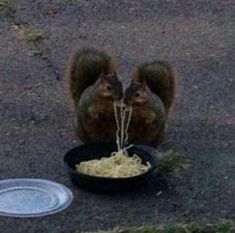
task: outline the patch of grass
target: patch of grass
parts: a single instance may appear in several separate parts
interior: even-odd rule
[[[9,0],[0,0],[0,11],[6,12],[7,13],[11,11],[12,9],[12,8],[11,4]]]
[[[158,165],[158,167],[159,173],[165,176],[171,176],[180,177],[182,172],[191,166],[191,162],[187,157],[186,155],[178,152],[174,152],[173,150],[168,150],[170,151],[165,152],[161,158],[159,158]]]
[[[28,43],[33,42],[31,43],[36,43],[36,44],[41,42],[44,38],[44,34],[41,30],[34,28],[30,27],[26,24],[22,23],[17,23],[13,25],[14,29],[19,33],[19,38],[24,41]]]
[[[43,39],[43,32],[41,30],[37,29],[28,28],[24,30],[21,33],[21,39],[28,43],[33,42],[33,43],[37,42],[41,42]]]
[[[201,224],[193,222],[188,224],[177,224],[167,225],[151,226],[147,226],[136,228],[116,228],[112,230],[104,231],[99,231],[95,233],[234,233],[235,231],[235,225],[233,221],[229,220],[220,220],[219,222],[212,224]]]

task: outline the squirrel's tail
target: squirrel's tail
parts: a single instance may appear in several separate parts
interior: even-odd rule
[[[145,81],[152,92],[160,97],[165,107],[166,113],[168,114],[171,108],[175,98],[176,81],[176,77],[175,73],[172,68],[167,62],[163,61],[154,61],[152,62],[143,64],[137,67],[133,75],[133,80],[140,82],[141,82]]]
[[[89,48],[82,48],[75,53],[71,58],[68,64],[67,69],[67,78],[69,85],[69,91],[74,102],[74,103],[78,103],[81,95],[85,89],[94,84],[100,75],[102,73],[106,74],[114,72],[116,69],[116,65],[113,58],[105,52]]]

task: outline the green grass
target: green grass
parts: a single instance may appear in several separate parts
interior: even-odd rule
[[[12,25],[14,29],[18,32],[19,38],[21,40],[27,43],[31,43],[30,42],[38,44],[39,43],[44,39],[44,34],[42,30],[36,28],[30,27],[25,23],[23,22],[14,22]]]
[[[21,39],[26,42],[28,43],[32,42],[35,43],[39,42],[43,40],[43,33],[42,31],[38,29],[28,28],[24,28],[23,30],[22,28],[21,35]]]
[[[197,223],[181,224],[167,225],[149,226],[145,226],[137,228],[116,228],[112,230],[104,231],[99,231],[95,233],[235,233],[235,225],[233,221],[226,220],[222,220],[214,224],[201,224]]]
[[[13,9],[12,8],[9,0],[0,0],[0,11],[8,13],[9,12]]]
[[[191,162],[184,153],[175,152],[171,150],[170,150],[166,152],[164,152],[162,157],[158,159],[158,170],[160,174],[167,176],[171,176],[180,177],[184,171],[190,167],[191,163]]]

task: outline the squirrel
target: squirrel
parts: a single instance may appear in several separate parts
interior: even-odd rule
[[[69,91],[75,107],[76,119],[76,132],[83,143],[112,142],[116,140],[116,127],[113,103],[123,98],[122,82],[118,79],[116,71],[116,65],[113,57],[104,52],[89,48],[82,48],[74,54],[68,64],[67,73],[67,79],[69,83]]]
[[[124,103],[133,108],[132,117],[128,132],[130,144],[143,144],[155,147],[161,144],[165,137],[167,119],[175,98],[176,76],[170,64],[164,61],[155,61],[143,64],[137,67],[133,74],[131,83],[125,92]]]

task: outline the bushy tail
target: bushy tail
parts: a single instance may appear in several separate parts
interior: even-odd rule
[[[167,62],[163,61],[154,61],[152,62],[143,64],[137,67],[133,75],[133,80],[140,82],[141,82],[145,81],[150,89],[153,93],[159,96],[165,107],[167,115],[168,114],[173,103],[175,98],[176,80],[176,76],[171,66]]]
[[[69,83],[69,90],[72,98],[75,104],[79,101],[80,97],[85,89],[94,84],[100,75],[102,73],[106,74],[114,72],[116,69],[116,65],[112,57],[103,51],[98,51],[94,49],[88,48],[82,48],[75,53],[71,58],[68,64],[67,71],[67,79]]]

